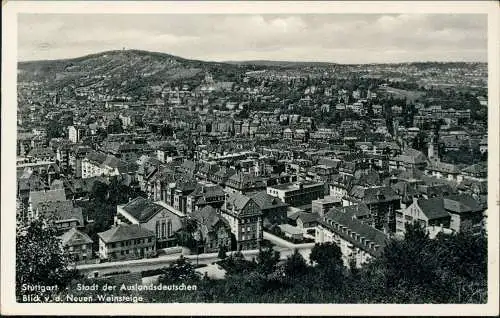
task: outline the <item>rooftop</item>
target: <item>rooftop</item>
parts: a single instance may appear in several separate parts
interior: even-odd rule
[[[306,182],[294,183],[287,183],[270,186],[269,187],[269,188],[279,190],[287,191],[298,190],[302,188],[310,188],[320,186],[324,186],[324,183],[305,181]]]
[[[134,239],[154,237],[156,235],[151,231],[146,229],[137,224],[128,225],[124,224],[120,224],[120,225],[112,227],[112,228],[104,232],[98,233],[98,236],[106,243],[118,242],[126,240],[130,240]]]

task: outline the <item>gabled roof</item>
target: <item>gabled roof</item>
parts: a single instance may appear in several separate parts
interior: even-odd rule
[[[158,205],[147,199],[141,197],[137,197],[121,207],[124,210],[133,217],[140,223],[145,223],[157,214],[163,210],[166,210],[162,206]]]
[[[80,225],[84,225],[82,210],[80,207],[73,207],[73,203],[70,201],[58,201],[56,202],[42,202],[38,204],[37,210],[39,214],[44,216],[55,222],[60,222],[72,220],[77,220]]]
[[[61,238],[61,242],[63,246],[71,246],[87,244],[92,244],[93,240],[86,234],[79,231],[75,228],[71,228],[71,229],[64,233],[60,238]]]
[[[418,199],[417,203],[421,210],[427,217],[430,220],[442,218],[449,217],[449,215],[444,206],[442,196],[441,198],[435,197],[437,198],[423,199]]]
[[[227,207],[234,207],[237,211],[244,209],[245,207],[252,199],[248,196],[237,193],[232,193],[226,200]]]
[[[209,206],[205,206],[205,207],[192,213],[191,216],[194,220],[195,219],[200,226],[202,231],[206,234],[212,231],[214,226],[218,224],[219,222],[223,223],[226,227],[230,228],[228,221],[224,218],[218,213],[216,211],[213,207]]]
[[[459,173],[460,171],[459,166],[452,164],[439,161],[430,161],[430,164],[425,168],[428,170],[443,172],[448,173]]]
[[[355,184],[366,186],[370,186],[379,185],[381,184],[380,176],[377,172],[373,170],[370,170],[366,173],[359,170],[354,173],[355,180]]]
[[[370,211],[366,204],[362,203],[359,203],[361,204],[357,204],[343,207],[335,207],[331,209],[330,210],[330,211],[352,215],[353,215],[357,218],[361,218],[370,215]]]
[[[384,202],[389,201],[396,200],[400,198],[391,188],[387,186],[369,187],[368,188],[355,185],[349,193],[349,197],[353,198],[353,199],[362,201],[364,203],[369,204],[379,202]]]
[[[474,199],[471,195],[461,194],[454,194],[456,195],[451,195],[444,198],[444,205],[447,210],[451,212],[457,213],[476,212],[482,211],[484,209],[481,203]]]
[[[288,206],[287,204],[282,201],[278,198],[270,195],[265,192],[267,191],[260,191],[251,195],[251,197],[260,208],[262,210],[263,210],[280,207],[284,207]]]
[[[205,197],[224,196],[225,194],[223,188],[218,185],[209,185],[197,184],[195,189],[190,195],[190,196],[197,197]]]
[[[29,200],[31,203],[33,210],[37,210],[36,209],[40,203],[47,202],[53,202],[66,201],[66,197],[64,189],[54,189],[56,190],[38,191],[34,191],[30,192],[29,196]]]
[[[228,178],[237,173],[235,169],[231,168],[223,167],[221,167],[214,175],[222,178],[223,180]]]
[[[299,212],[299,214],[296,219],[298,220],[299,219],[304,223],[306,223],[315,222],[319,220],[319,214],[315,213],[303,212]]]
[[[120,224],[104,232],[98,233],[98,236],[106,243],[118,242],[126,240],[130,240],[134,239],[154,237],[156,235],[151,231],[144,228],[137,224],[128,225],[126,224]]]
[[[259,178],[253,176],[249,174],[241,173],[236,173],[229,177],[228,182],[232,185],[239,189],[254,188],[265,188],[266,186],[263,180]]]
[[[487,172],[488,168],[486,163],[479,163],[477,164],[476,164],[469,166],[462,170],[463,173],[466,174],[476,176],[487,176]]]

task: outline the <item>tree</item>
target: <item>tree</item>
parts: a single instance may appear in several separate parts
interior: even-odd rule
[[[49,140],[55,138],[59,138],[63,136],[64,134],[64,128],[59,121],[53,120],[51,120],[47,123],[46,128],[46,132],[48,141]]]
[[[96,133],[100,140],[102,141],[106,139],[107,137],[107,131],[101,127],[98,127]]]
[[[108,185],[105,183],[99,181],[95,181],[93,185],[89,194],[90,198],[101,202],[105,201],[108,193]]]
[[[257,265],[258,271],[266,275],[271,273],[278,262],[279,260],[280,254],[271,247],[263,249],[260,249],[257,258]]]
[[[298,277],[303,275],[307,272],[308,268],[307,264],[305,260],[301,254],[299,253],[297,249],[295,249],[293,254],[287,258],[285,265],[285,274],[290,277]]]
[[[107,133],[110,134],[116,134],[123,133],[123,124],[120,118],[114,118],[108,126],[107,129]]]
[[[225,245],[221,245],[219,248],[218,254],[218,258],[223,259],[225,259],[227,256],[227,249]]]
[[[22,224],[18,227],[16,235],[16,295],[19,301],[22,301],[22,296],[26,294],[38,295],[39,297],[52,295],[51,291],[22,291],[21,287],[25,284],[31,286],[57,286],[60,291],[69,284],[72,279],[78,277],[77,272],[69,268],[69,258],[63,251],[60,240],[57,236],[56,231],[52,228],[44,225],[50,221],[42,218],[32,222],[26,227]]]
[[[317,264],[316,268],[317,274],[314,278],[325,282],[325,288],[341,288],[344,279],[343,277],[344,267],[341,250],[336,244],[328,242],[324,243],[316,244],[311,251],[310,258],[311,262]]]
[[[167,268],[165,268],[159,278],[159,282],[164,284],[183,283],[191,283],[196,282],[200,280],[200,278],[196,272],[195,273],[194,267],[182,254],[178,259]]]
[[[418,132],[418,133],[413,140],[412,148],[420,151],[424,153],[428,152],[427,151],[427,146],[425,140],[425,134],[422,132]]]
[[[319,267],[323,267],[323,268],[331,266],[339,265],[343,265],[341,249],[336,244],[329,242],[325,243],[319,243],[315,244],[311,251],[310,257],[311,263],[316,263]]]
[[[397,286],[399,284],[404,284],[414,288],[417,285],[426,286],[430,285],[436,278],[434,269],[436,266],[437,255],[432,250],[431,241],[425,229],[417,223],[412,224],[407,224],[405,234],[405,240],[391,240],[384,250],[384,260],[386,264],[387,272],[387,283],[390,288]]]

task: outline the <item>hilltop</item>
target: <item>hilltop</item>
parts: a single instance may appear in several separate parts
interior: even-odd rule
[[[224,63],[209,62],[187,59],[169,54],[134,50],[114,50],[71,59],[18,62],[18,81],[25,81],[33,80],[42,81],[48,81],[48,86],[61,87],[69,85],[110,88],[118,85],[124,92],[148,85],[159,85],[184,80],[200,81],[206,72],[210,72],[221,78],[229,80],[240,73],[238,66]]]

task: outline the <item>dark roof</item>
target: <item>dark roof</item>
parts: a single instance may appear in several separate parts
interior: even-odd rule
[[[345,213],[356,216],[356,218],[361,218],[365,216],[369,216],[370,215],[370,211],[366,204],[362,203],[359,204],[358,204],[342,207],[335,207],[329,210],[332,211],[341,213]]]
[[[376,256],[380,256],[382,251],[386,244],[386,235],[382,232],[368,225],[363,223],[352,215],[352,213],[344,213],[335,211],[331,211],[326,214],[324,218],[320,223],[324,226],[335,232],[343,238],[361,249],[366,251],[372,255]],[[355,233],[369,241],[370,241],[379,246],[377,249],[373,249],[350,236],[341,227],[337,227],[333,224],[338,224],[345,227]]]
[[[57,201],[55,202],[43,202],[39,203],[37,209],[39,214],[45,216],[55,222],[60,222],[72,220],[77,220],[81,226],[84,224],[82,210],[80,207],[73,207],[73,203],[70,201]]]
[[[197,183],[196,187],[192,193],[191,192],[190,196],[199,197],[207,197],[222,196],[226,195],[222,187],[218,185],[206,185]]]
[[[479,202],[470,195],[462,194],[454,194],[456,195],[451,195],[444,198],[444,205],[447,210],[453,212],[458,213],[475,212],[479,212],[484,209],[481,203]]]
[[[469,195],[459,194],[457,195],[452,195],[444,197],[439,197],[427,199],[419,199],[418,204],[426,216],[430,219],[441,218],[449,215],[449,213],[457,213],[480,212],[485,209],[482,204]]]
[[[386,186],[368,187],[368,188],[356,185],[352,187],[351,191],[349,193],[349,197],[362,202],[368,204],[379,202],[384,202],[396,200],[400,198],[390,187]]]
[[[304,223],[316,222],[319,221],[319,214],[316,213],[300,212],[296,219],[298,220],[299,219]]]
[[[425,215],[426,215],[429,220],[437,219],[446,217],[450,217],[444,206],[443,202],[443,198],[431,198],[429,199],[418,199],[417,203],[420,208]]]
[[[241,210],[252,200],[250,197],[237,193],[233,193],[231,194],[230,194],[226,201],[228,207],[233,205],[236,210]]]
[[[265,192],[267,191],[260,191],[251,195],[251,197],[257,204],[260,208],[262,210],[263,210],[280,207],[284,207],[288,206],[287,204],[282,201],[278,198],[270,195]]]
[[[30,192],[29,197],[29,199],[32,205],[33,211],[37,208],[40,203],[47,202],[51,202],[66,201],[66,197],[64,189],[54,189],[56,190],[40,191],[34,191]]]
[[[230,226],[228,222],[225,218],[220,216],[214,208],[210,206],[205,206],[205,207],[196,211],[191,214],[191,217],[196,220],[198,224],[200,229],[205,236],[212,231],[214,226],[220,222],[224,224],[229,230]]]
[[[234,187],[238,189],[261,188],[265,188],[266,186],[265,182],[261,179],[252,175],[243,173],[236,173],[229,177],[228,182],[229,185]]]
[[[98,233],[98,236],[106,243],[116,242],[133,239],[142,238],[154,237],[156,235],[151,231],[144,228],[137,224],[128,225],[126,224],[120,224],[104,232]]]
[[[417,188],[420,193],[425,194],[429,197],[436,196],[450,195],[451,194],[455,191],[450,185],[446,184],[426,184],[422,185],[418,185]]]
[[[470,175],[477,176],[481,176],[486,177],[488,168],[487,163],[479,163],[477,164],[476,164],[469,166],[462,170],[463,173]]]
[[[354,182],[359,185],[368,186],[380,185],[381,183],[380,177],[379,175],[376,171],[372,170],[365,172],[361,171],[363,170],[359,170],[354,173],[355,180]]]
[[[119,169],[117,170],[121,173],[135,172],[138,168],[137,164],[133,163],[128,163],[119,159],[114,156],[101,153],[100,152],[92,151],[87,154],[86,157],[88,160],[93,162],[99,165],[102,165],[110,167],[114,169]]]
[[[141,223],[145,223],[158,213],[164,209],[163,207],[154,203],[147,199],[141,197],[137,197],[126,204],[122,206],[122,209],[132,216]]]
[[[430,161],[430,163],[426,168],[427,170],[443,172],[448,173],[459,173],[460,171],[459,166],[452,164],[439,161]]]

